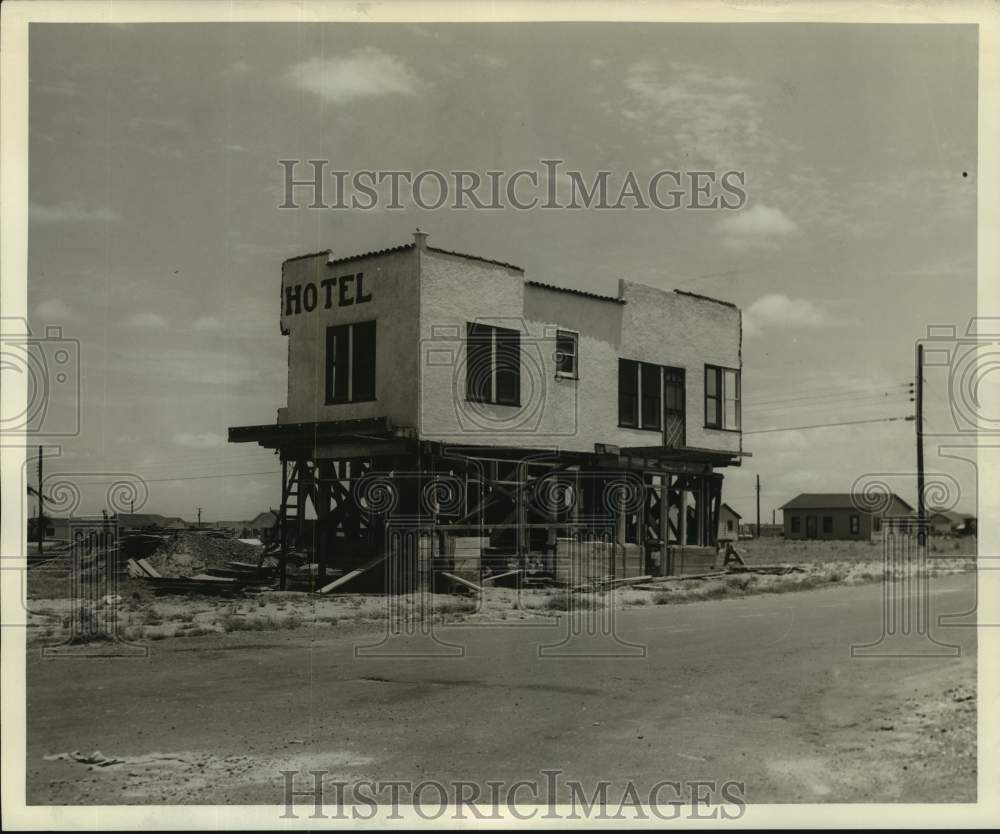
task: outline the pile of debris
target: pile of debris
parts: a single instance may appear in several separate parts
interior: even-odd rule
[[[155,594],[204,594],[228,596],[248,590],[260,590],[270,588],[274,578],[275,568],[274,560],[268,559],[255,563],[231,561],[222,566],[206,568],[205,572],[192,575],[164,576],[146,559],[128,559],[127,570],[131,578],[142,579]]]
[[[163,543],[148,557],[148,561],[162,577],[189,576],[193,573],[204,572],[211,568],[226,568],[230,562],[242,562],[256,567],[263,554],[263,546],[250,545],[234,538],[209,536],[194,532],[180,532]]]

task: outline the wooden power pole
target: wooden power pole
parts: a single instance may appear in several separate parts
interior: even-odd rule
[[[916,455],[917,459],[917,485],[918,517],[918,531],[921,536],[925,528],[926,510],[924,499],[924,460],[923,437],[923,377],[924,355],[923,344],[917,344],[915,392]]]
[[[760,518],[760,479],[759,474],[756,477],[756,532],[755,537],[759,539],[760,537],[760,527],[761,523]]]
[[[43,483],[43,448],[40,444],[38,448],[38,463],[37,467],[38,487],[37,493],[38,503],[38,519],[37,540],[39,555],[43,552],[44,545],[45,525],[44,506]]]

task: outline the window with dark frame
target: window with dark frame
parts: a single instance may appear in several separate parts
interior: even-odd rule
[[[829,516],[823,516],[822,523],[822,530],[824,534],[832,534],[833,530],[833,517]]]
[[[860,532],[860,515],[850,515],[850,532],[853,536]]]
[[[619,359],[619,426],[623,427],[659,431],[664,430],[664,413],[684,416],[684,382],[683,369],[626,359]]]
[[[791,532],[795,533],[799,533],[801,530],[801,517],[797,516],[792,516],[790,523]]]
[[[577,379],[579,375],[578,364],[578,334],[571,331],[558,330],[556,336],[556,372],[557,376]]]
[[[326,359],[325,404],[337,404],[371,401],[375,399],[376,333],[376,321],[368,321],[328,327],[326,333]]]
[[[520,332],[516,330],[470,322],[467,324],[466,367],[466,396],[469,401],[516,406],[520,406]]]
[[[705,428],[739,431],[741,427],[741,383],[739,370],[710,365],[705,365]]]

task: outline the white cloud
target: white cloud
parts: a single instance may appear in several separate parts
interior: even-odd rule
[[[181,433],[173,436],[172,440],[175,445],[197,449],[216,448],[226,446],[227,442],[225,438],[220,435],[212,433],[203,433],[199,434],[185,433]]]
[[[731,248],[757,248],[774,246],[777,240],[794,236],[798,231],[798,225],[780,209],[757,203],[750,208],[720,220],[716,227],[724,234],[724,243]]]
[[[131,327],[149,329],[163,329],[167,327],[165,319],[156,313],[148,312],[141,312],[131,316],[126,320],[126,324]]]
[[[360,99],[389,95],[415,95],[421,85],[420,79],[402,59],[372,47],[355,50],[344,56],[326,59],[314,58],[299,63],[288,69],[287,80],[299,88],[314,93],[331,102],[344,103]]]
[[[766,328],[804,328],[833,326],[841,323],[822,306],[805,299],[794,299],[781,294],[768,294],[756,300],[744,311],[743,318],[744,333],[749,336],[760,335]]]
[[[56,298],[54,299],[48,299],[38,304],[35,309],[35,314],[40,318],[55,321],[64,321],[70,319],[72,315],[71,311],[67,304],[60,299]]]
[[[29,217],[31,221],[39,223],[81,222],[119,222],[122,218],[118,213],[106,208],[89,209],[75,203],[65,203],[56,205],[46,206],[38,204],[29,204]]]
[[[217,318],[210,316],[198,318],[193,324],[193,329],[201,331],[216,331],[222,329],[222,324]]]

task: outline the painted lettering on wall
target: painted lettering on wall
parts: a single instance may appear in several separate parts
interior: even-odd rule
[[[363,272],[321,280],[318,284],[310,283],[285,286],[284,294],[284,316],[297,315],[303,312],[311,312],[320,306],[324,309],[330,309],[334,306],[343,307],[366,303],[372,301],[372,293],[366,291]]]

